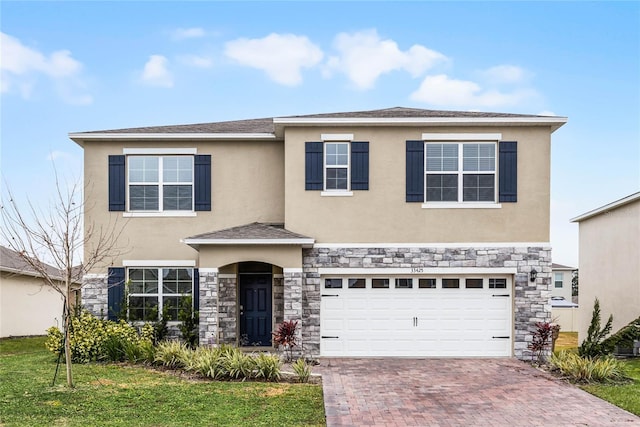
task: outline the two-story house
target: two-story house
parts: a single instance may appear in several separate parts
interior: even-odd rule
[[[86,223],[103,224],[126,220],[122,244],[128,247],[127,253],[85,277],[84,306],[97,315],[113,315],[126,297],[130,319],[143,319],[165,309],[174,320],[180,299],[191,295],[199,314],[200,344],[270,345],[271,332],[282,320],[299,320],[303,353],[313,356],[525,356],[537,321],[550,321],[551,250],[549,243],[551,134],[566,122],[566,118],[529,115],[394,108],[380,110],[72,133],[69,137],[85,149]]]

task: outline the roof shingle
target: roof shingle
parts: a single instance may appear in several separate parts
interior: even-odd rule
[[[287,116],[277,117],[279,119],[311,119],[378,118],[382,119],[403,118],[542,118],[546,116],[518,114],[468,111],[454,111],[434,110],[400,107],[383,109],[360,111]],[[206,123],[160,126],[153,126],[82,132],[88,134],[96,133],[103,134],[144,134],[163,133],[167,134],[194,133],[224,134],[229,133],[274,133],[274,118],[259,118],[257,119],[240,120]]]
[[[188,240],[255,240],[292,239],[309,239],[309,237],[298,234],[285,229],[283,224],[275,224],[254,222],[254,223],[233,227],[192,236],[186,239]]]

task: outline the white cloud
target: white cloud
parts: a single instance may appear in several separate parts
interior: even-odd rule
[[[484,89],[477,83],[470,81],[452,79],[443,74],[425,77],[418,90],[411,94],[410,98],[415,101],[441,106],[476,107],[489,107],[510,106],[517,105],[537,96],[537,93],[531,89],[517,89],[510,92],[504,92],[494,89]]]
[[[145,65],[141,77],[142,82],[148,85],[169,88],[173,87],[173,77],[171,73],[168,69],[168,64],[169,62],[167,58],[161,55],[151,55]]]
[[[523,82],[528,79],[530,73],[524,69],[520,67],[512,65],[498,65],[483,71],[481,74],[488,83],[495,84],[514,84]]]
[[[73,58],[71,52],[67,50],[55,51],[48,56],[21,43],[19,39],[4,33],[0,33],[0,44],[2,48],[0,54],[0,63],[1,79],[0,92],[6,93],[17,90],[25,100],[30,98],[40,76],[47,76],[53,83],[54,87],[61,98],[66,102],[74,104],[90,104],[93,100],[91,96],[86,93],[86,84],[82,76],[83,67],[82,63]]]
[[[197,27],[191,28],[178,28],[172,31],[171,35],[172,39],[177,40],[181,40],[193,38],[200,38],[205,36],[205,32],[204,29]]]
[[[330,77],[335,71],[344,72],[353,83],[360,89],[368,89],[374,86],[375,82],[380,75],[393,71],[400,70],[406,71],[414,77],[418,77],[436,65],[447,61],[447,57],[439,52],[427,48],[421,45],[414,45],[405,51],[401,51],[395,41],[388,39],[381,39],[376,30],[375,29],[352,33],[339,33],[334,40],[334,47],[340,54],[330,58],[324,71],[325,76]]]
[[[537,114],[537,115],[544,116],[557,116],[554,112],[546,110],[545,110],[538,113]]]
[[[305,36],[299,36],[291,34],[279,34],[273,33],[261,39],[250,39],[242,38],[228,42],[225,46],[225,55],[243,65],[263,70],[273,80],[278,83],[289,86],[295,86],[302,82],[301,69],[315,66],[323,59],[323,52]]]
[[[198,55],[188,54],[190,55],[182,55],[177,58],[182,64],[193,67],[200,68],[211,68],[213,65],[213,59],[209,57]]]

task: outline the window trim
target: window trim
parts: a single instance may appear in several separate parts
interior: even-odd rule
[[[425,146],[424,151],[424,179],[423,183],[424,189],[424,197],[423,204],[429,206],[458,205],[470,205],[484,207],[498,204],[499,189],[498,182],[498,141],[430,141],[424,141]],[[427,146],[436,144],[447,145],[455,145],[458,147],[457,162],[457,169],[454,171],[427,171]],[[469,144],[474,144],[493,145],[494,170],[490,171],[464,171],[464,147]],[[455,175],[457,178],[457,201],[427,201],[427,177],[430,175]],[[467,175],[493,175],[493,185],[494,189],[493,196],[493,201],[464,201],[464,177]]]
[[[554,272],[554,289],[563,289],[564,287],[564,273],[560,272]],[[560,278],[560,280],[557,280],[558,275]],[[558,283],[560,283],[560,286],[558,286]]]
[[[423,189],[423,202],[421,206],[424,209],[440,209],[444,208],[455,209],[498,209],[503,207],[499,200],[500,191],[499,184],[499,144],[502,139],[502,133],[453,133],[449,134],[429,133],[422,133],[422,140],[424,144],[423,155],[424,168]],[[456,174],[458,177],[458,201],[439,202],[435,201],[427,201],[427,189],[426,185],[427,173],[427,144],[459,144],[458,167]],[[471,143],[487,144],[490,143],[494,145],[494,153],[495,165],[493,173],[494,175],[494,202],[485,202],[463,201],[463,183],[465,172],[463,167],[464,157],[464,144],[469,144]],[[468,171],[467,175],[471,173],[490,174],[487,171]]]
[[[126,294],[127,304],[127,318],[130,318],[130,303],[129,298],[134,297],[156,297],[158,303],[157,307],[159,316],[163,311],[164,297],[168,295],[169,296],[182,297],[191,296],[192,300],[192,308],[194,307],[195,301],[194,295],[195,267],[179,265],[156,265],[152,266],[148,265],[131,265],[125,267],[125,283],[127,283],[127,290]],[[178,293],[166,294],[163,292],[164,288],[162,271],[165,269],[183,269],[191,271],[191,292],[186,294],[182,293]],[[158,288],[157,292],[153,293],[134,293],[129,291],[130,275],[130,269],[149,270],[156,270],[158,275],[158,280],[157,284]],[[177,324],[181,322],[177,319],[175,320],[168,320],[168,324]],[[148,322],[148,320],[142,319],[135,319],[131,322]]]
[[[351,191],[351,141],[344,141],[346,140],[338,141],[331,140],[329,141],[323,141],[323,190],[320,194],[325,196],[332,195],[340,195],[345,196],[354,195]],[[347,165],[327,165],[327,158],[328,152],[327,147],[329,145],[346,145],[347,149]],[[346,189],[327,189],[327,175],[328,169],[346,169],[347,173],[346,179],[347,185]]]
[[[195,209],[195,155],[190,153],[185,153],[182,151],[190,151],[193,149],[171,149],[147,151],[149,149],[124,149],[125,153],[129,151],[129,154],[125,154],[125,210],[122,217],[156,217],[160,216],[175,217],[184,217],[197,216]],[[146,182],[138,183],[131,183],[130,178],[130,164],[129,159],[133,157],[154,157],[158,158],[158,180],[151,183]],[[132,185],[158,186],[158,210],[132,210],[130,206],[130,189]],[[191,210],[164,210],[164,187],[169,185],[191,185]],[[164,177],[164,159],[168,157],[185,157],[191,159],[191,180],[190,184],[181,181],[175,182],[165,182]],[[160,152],[164,152],[164,154],[157,154]]]

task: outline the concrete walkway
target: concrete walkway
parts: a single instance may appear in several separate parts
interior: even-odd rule
[[[640,418],[515,359],[353,359],[323,358],[313,371],[322,375],[327,426],[463,426],[468,427],[483,426],[545,426],[640,426]]]

